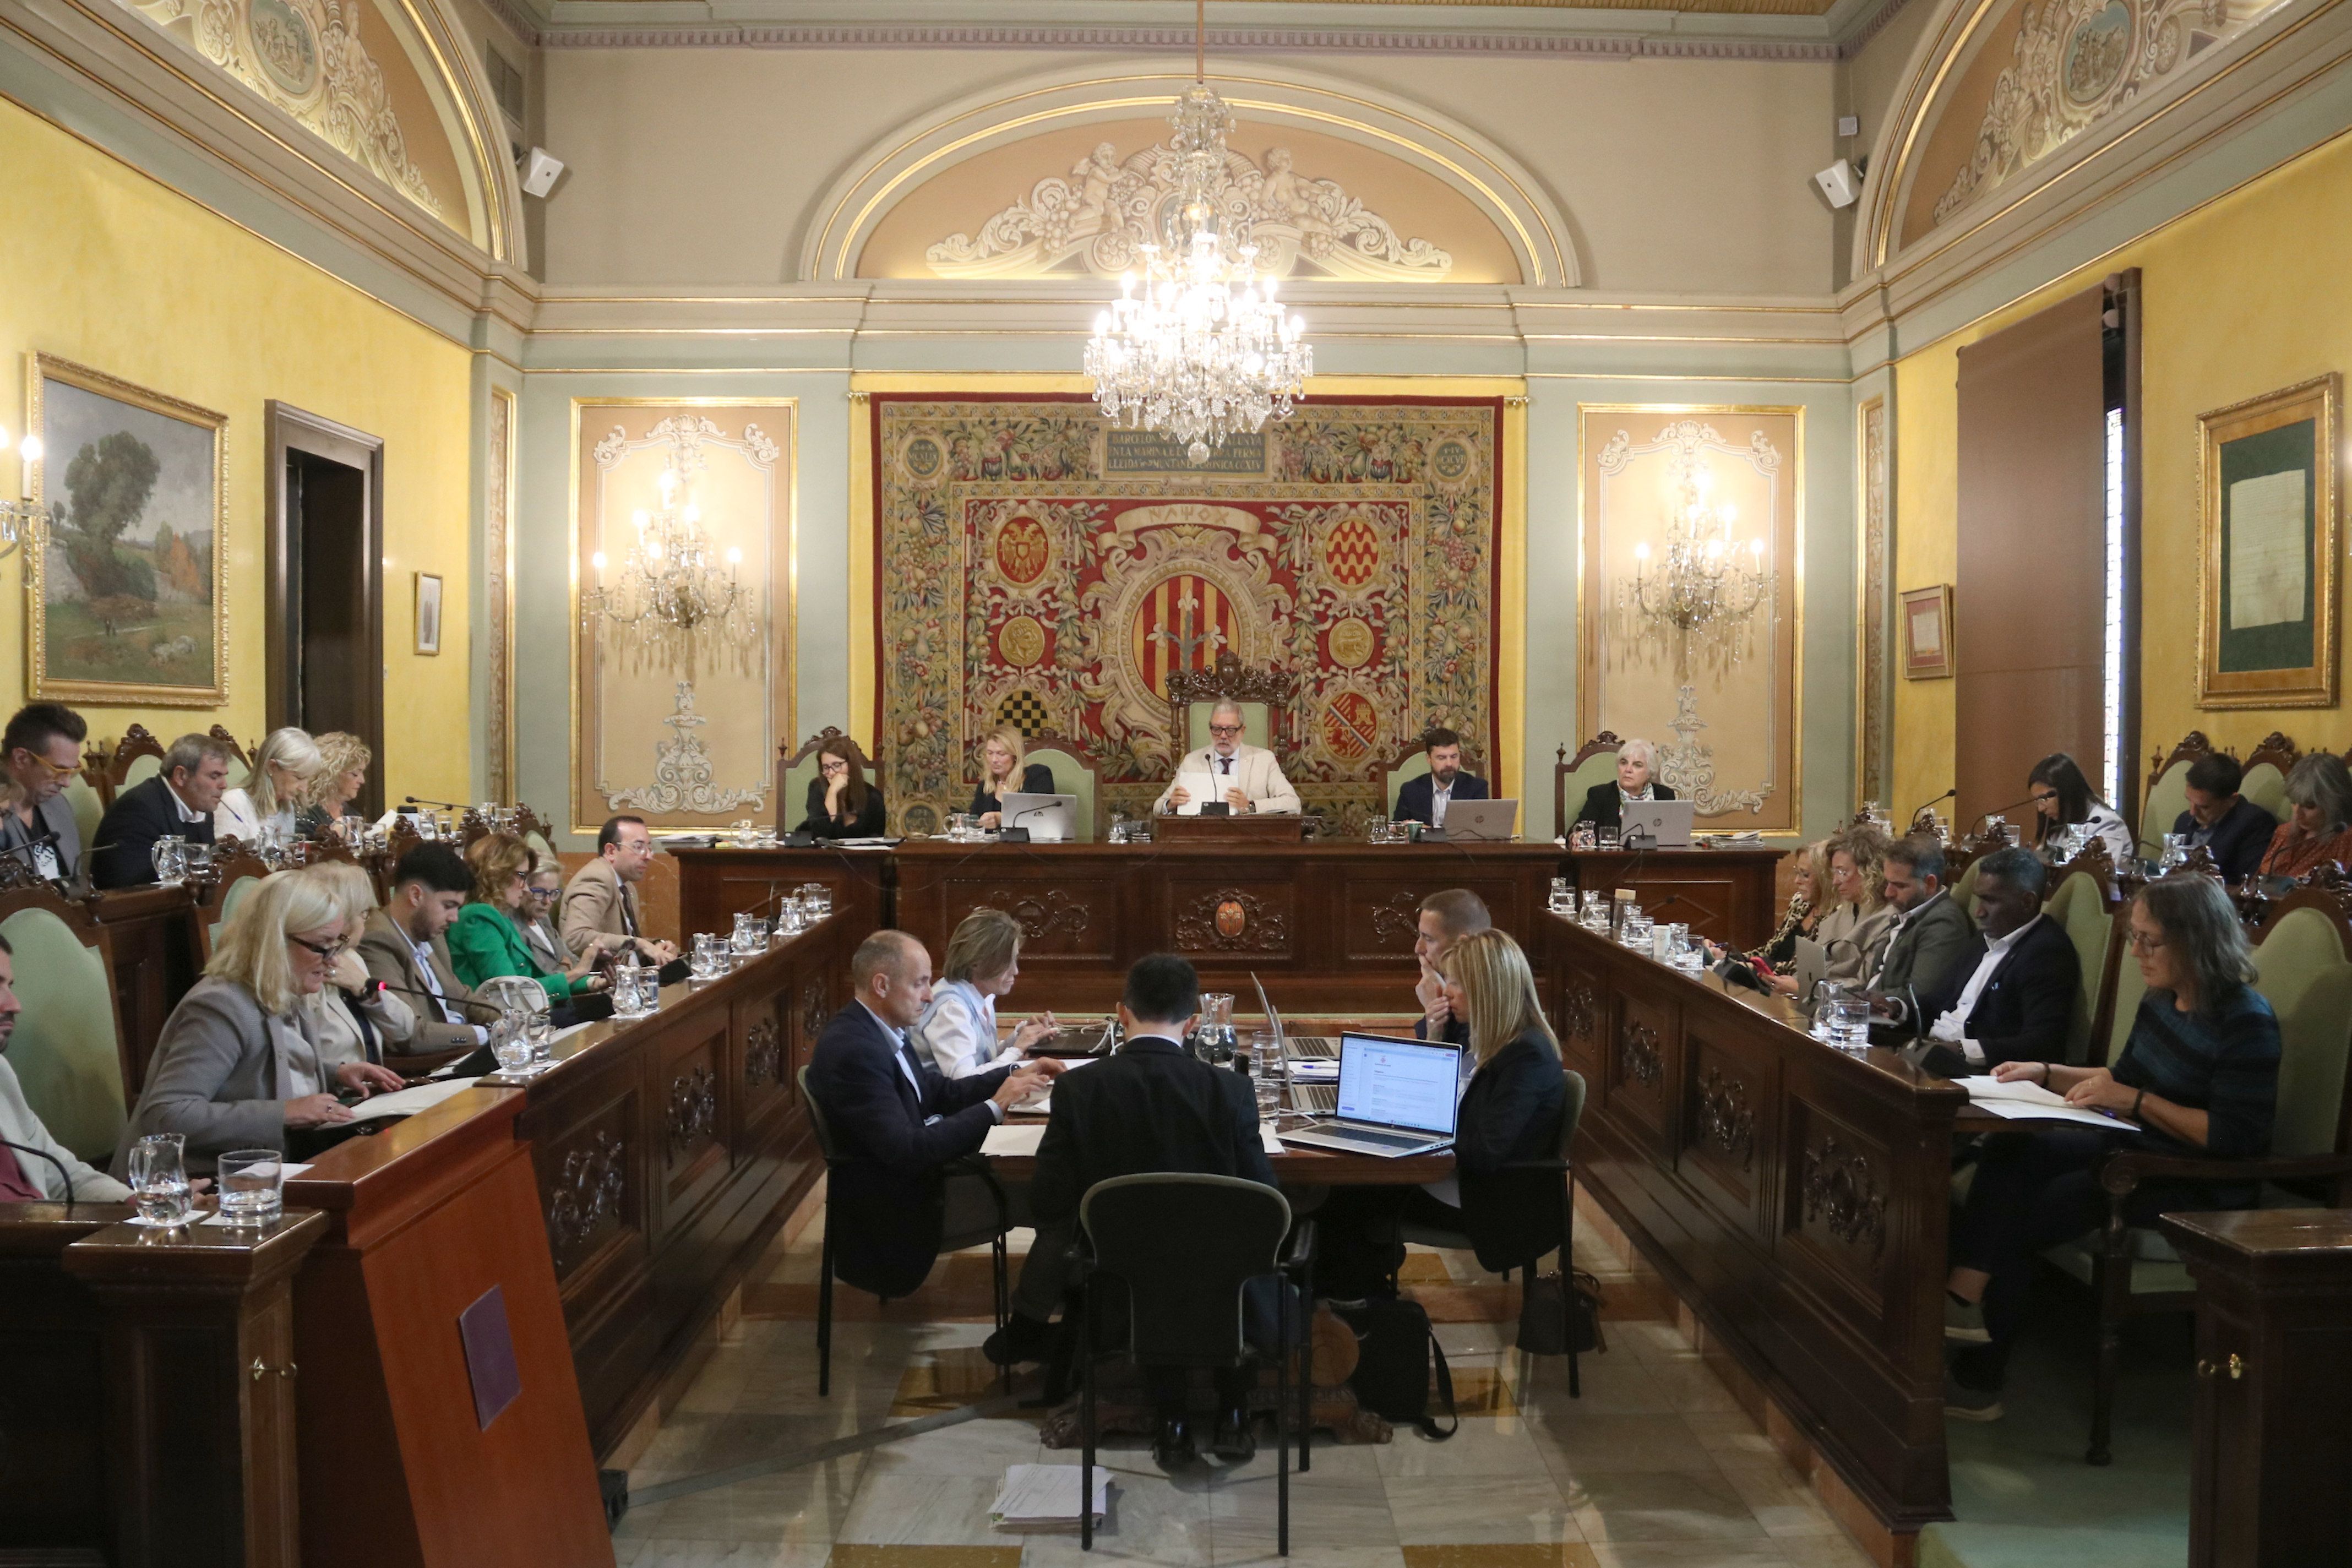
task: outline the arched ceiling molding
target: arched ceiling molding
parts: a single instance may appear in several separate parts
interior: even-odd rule
[[[1192,78],[1190,71],[1160,62],[1076,68],[1029,86],[972,95],[873,144],[816,203],[805,226],[798,276],[805,281],[846,280],[856,276],[860,254],[877,224],[896,204],[936,174],[979,153],[1053,128],[1115,120],[1164,117]],[[1368,146],[1432,174],[1471,202],[1509,242],[1526,284],[1550,289],[1579,287],[1580,275],[1567,215],[1530,172],[1498,146],[1436,111],[1339,80],[1287,70],[1277,75],[1255,62],[1220,70],[1213,59],[1209,81],[1244,120],[1309,129]]]
[[[1873,152],[1852,254],[1854,275],[1895,274],[1998,223],[2069,184],[2110,175],[2118,161],[2154,148],[2160,139],[2141,134],[2257,60],[2336,0],[1940,0],[1938,13],[1917,41]],[[2075,121],[2056,139],[2036,125],[2044,145],[2022,158],[2013,142],[2040,93],[2066,96],[2072,87],[2088,84],[2097,106],[2067,97],[2060,113]],[[1956,135],[1970,149],[1950,187],[1935,193],[1945,211],[1921,233],[1906,234],[1921,180],[1946,176]],[[2214,40],[2167,69],[2155,69],[2157,34],[2168,26],[2180,40],[2195,26]],[[2087,66],[2076,82],[2060,79],[2102,39],[2109,39],[2106,67]],[[1990,104],[1983,90],[1995,65],[2000,70]],[[1992,47],[2003,50],[1997,63],[1983,58]],[[2231,127],[2225,115],[2214,133]]]

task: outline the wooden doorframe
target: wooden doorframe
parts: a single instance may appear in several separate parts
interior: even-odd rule
[[[294,656],[299,628],[290,593],[299,573],[288,486],[288,456],[299,452],[350,467],[364,475],[366,497],[362,510],[365,591],[361,615],[366,646],[374,651],[360,698],[366,726],[362,736],[375,755],[359,804],[371,816],[381,812],[385,763],[383,741],[383,439],[274,399],[265,403],[267,458],[265,559],[265,687],[267,728],[273,730],[293,722],[299,708],[299,681]]]

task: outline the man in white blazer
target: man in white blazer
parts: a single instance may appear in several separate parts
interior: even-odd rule
[[[1189,773],[1207,773],[1215,783],[1234,813],[1299,814],[1301,803],[1272,752],[1241,743],[1245,728],[1241,709],[1233,703],[1218,703],[1211,716],[1212,744],[1190,753],[1178,763],[1178,778]],[[1191,803],[1191,792],[1173,783],[1155,805],[1155,813],[1169,814]]]

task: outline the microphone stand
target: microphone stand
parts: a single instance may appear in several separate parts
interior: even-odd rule
[[[58,1171],[65,1194],[64,1201],[68,1218],[71,1217],[75,1199],[72,1179],[64,1163],[47,1151],[0,1138],[0,1146],[20,1153],[30,1153],[47,1161]]]

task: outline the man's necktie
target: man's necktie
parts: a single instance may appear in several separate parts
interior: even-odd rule
[[[1228,776],[1231,774],[1233,759],[1229,756],[1220,756],[1221,773]]]

